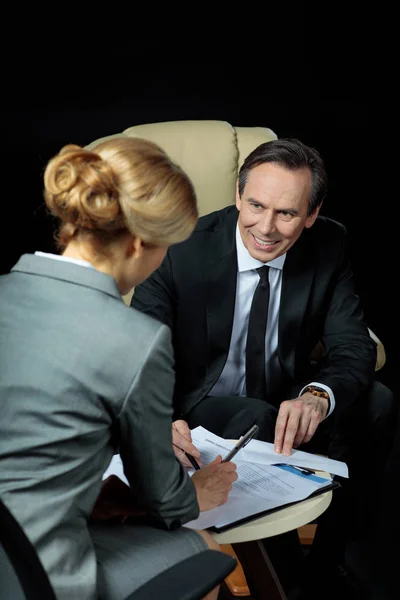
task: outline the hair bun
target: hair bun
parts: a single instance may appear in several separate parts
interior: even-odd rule
[[[129,234],[149,245],[164,246],[181,242],[191,234],[198,217],[195,189],[187,174],[169,158],[165,151],[151,141],[139,138],[132,138],[122,134],[99,141],[87,149],[74,145],[65,146],[48,164],[44,177],[46,203],[51,213],[61,221],[57,236],[58,246],[63,249],[75,238],[87,240],[99,249],[108,247],[111,242],[119,242],[122,235]]]
[[[52,214],[58,217],[65,223],[69,223],[74,229],[81,228],[109,231],[117,230],[124,226],[124,221],[119,202],[119,193],[111,167],[96,153],[82,148],[76,145],[67,145],[48,163],[44,177],[46,202]]]

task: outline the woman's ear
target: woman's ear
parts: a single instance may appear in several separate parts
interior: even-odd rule
[[[144,246],[143,242],[140,238],[135,236],[129,235],[128,238],[126,248],[126,253],[127,257],[132,258],[141,258],[144,250]]]

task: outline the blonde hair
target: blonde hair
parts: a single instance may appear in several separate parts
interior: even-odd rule
[[[80,233],[91,234],[101,242],[106,242],[127,231],[149,244],[163,246],[184,241],[192,232],[199,216],[194,188],[188,176],[168,156],[162,149],[152,142],[136,138],[120,137],[101,142],[90,150],[74,145],[67,145],[48,163],[44,176],[45,191],[44,195],[48,210],[62,221],[57,235],[59,246],[63,248]]]

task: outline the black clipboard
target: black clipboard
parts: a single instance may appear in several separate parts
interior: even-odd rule
[[[336,481],[331,481],[333,482],[329,485],[317,490],[307,497],[297,501],[292,502],[270,509],[249,515],[243,518],[220,527],[216,526],[212,526],[207,528],[209,530],[216,533],[222,533],[228,530],[235,528],[264,516],[265,516],[284,509],[329,491],[342,487],[340,483]]]

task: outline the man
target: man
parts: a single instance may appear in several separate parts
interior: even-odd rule
[[[377,347],[369,335],[355,289],[348,253],[345,227],[319,214],[326,191],[326,174],[322,159],[315,150],[294,139],[281,139],[262,144],[247,157],[239,172],[236,195],[236,204],[201,218],[190,240],[171,248],[159,270],[135,290],[131,305],[169,325],[173,335],[176,377],[174,402],[177,421],[186,420],[191,429],[200,424],[222,437],[239,438],[255,421],[260,427],[259,438],[274,443],[276,452],[289,456],[293,448],[328,454],[332,458],[347,461],[351,479],[344,483],[325,519],[321,519],[316,546],[324,549],[324,566],[343,562],[345,537],[362,531],[375,506],[371,503],[362,520],[357,500],[367,493],[371,497],[371,473],[379,474],[390,447],[394,408],[393,395],[382,384],[373,381]],[[317,361],[312,353],[318,343],[322,350]],[[365,459],[366,446],[373,451]]]

